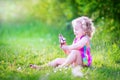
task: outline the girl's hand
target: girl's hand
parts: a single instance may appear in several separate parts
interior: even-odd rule
[[[60,35],[59,33],[59,37],[60,47],[63,47],[61,46],[66,45],[66,40],[61,33]]]
[[[63,45],[60,47],[64,50],[69,50],[69,46],[67,45]]]

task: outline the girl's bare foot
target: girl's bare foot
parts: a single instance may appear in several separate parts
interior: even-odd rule
[[[41,67],[37,65],[33,64],[30,64],[30,68],[37,69],[41,69]]]

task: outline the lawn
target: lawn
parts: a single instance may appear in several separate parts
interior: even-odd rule
[[[26,22],[22,23],[23,22],[15,23],[5,23],[1,24],[0,31],[0,80],[119,80],[120,78],[120,62],[114,62],[112,58],[110,58],[108,54],[111,54],[113,50],[111,49],[118,49],[116,46],[116,44],[113,45],[112,43],[105,43],[105,41],[104,39],[100,41],[100,39],[104,37],[104,35],[100,34],[100,32],[101,28],[98,28],[98,30],[94,36],[91,42],[93,43],[91,45],[92,49],[93,63],[91,67],[89,68],[84,68],[82,69],[83,73],[85,73],[87,74],[82,77],[74,77],[71,73],[71,68],[59,70],[57,71],[58,72],[54,71],[54,68],[48,67],[42,70],[35,70],[30,68],[29,65],[32,64],[36,64],[41,65],[46,63],[58,57],[67,57],[59,47],[58,36],[59,33],[62,33],[67,39],[68,44],[72,43],[72,41],[74,37],[72,30],[69,30],[65,28],[57,27],[50,26],[43,23],[41,23],[38,21],[28,21],[30,22]]]

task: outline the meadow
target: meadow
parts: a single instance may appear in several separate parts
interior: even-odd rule
[[[58,35],[61,33],[66,37],[68,45],[69,44],[71,44],[74,37],[72,30],[73,29],[68,29],[64,27],[62,27],[50,26],[41,22],[37,20],[32,20],[27,22],[11,23],[5,23],[1,24],[0,29],[0,80],[119,80],[120,78],[120,61],[116,62],[114,61],[115,57],[114,57],[113,53],[119,52],[119,49],[116,44],[112,44],[111,42],[106,41],[104,33],[102,33],[102,28],[96,28],[96,32],[91,42],[93,43],[91,45],[92,49],[93,63],[91,67],[82,69],[83,73],[87,74],[82,77],[75,77],[71,74],[71,70],[70,68],[66,70],[65,69],[57,71],[58,72],[54,71],[54,68],[48,67],[42,70],[37,70],[31,69],[29,65],[32,64],[36,64],[41,65],[46,63],[58,57],[67,57],[59,47]],[[109,37],[109,35],[106,36]]]

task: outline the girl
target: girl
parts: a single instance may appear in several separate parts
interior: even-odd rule
[[[62,48],[64,52],[68,55],[67,58],[58,58],[52,61],[47,64],[48,66],[57,67],[57,66],[62,67],[66,66],[71,65],[71,64],[75,66],[79,65],[84,66],[90,66],[92,63],[92,59],[90,51],[90,39],[92,38],[95,28],[94,28],[92,20],[90,18],[83,16],[81,17],[79,17],[75,19],[72,21],[73,31],[75,35],[75,39],[74,39],[72,44],[70,45],[66,45],[65,41],[62,42],[65,42],[61,44],[61,50]],[[31,68],[35,68],[39,69],[42,67],[35,65],[31,65]]]

